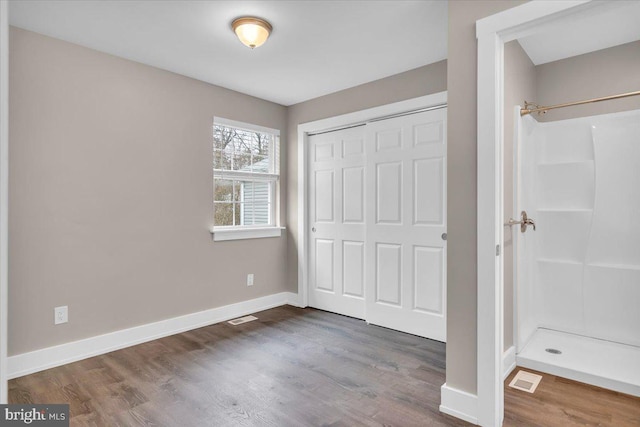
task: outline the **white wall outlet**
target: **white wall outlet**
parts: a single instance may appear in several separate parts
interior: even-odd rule
[[[247,286],[253,286],[254,284],[254,274],[248,274],[247,277]]]
[[[54,324],[56,325],[69,322],[68,321],[68,306],[62,306],[58,307],[54,307]]]

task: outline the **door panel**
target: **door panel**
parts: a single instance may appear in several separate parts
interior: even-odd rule
[[[343,219],[344,223],[351,223],[362,224],[364,221],[364,209],[365,205],[364,194],[364,167],[362,166],[343,168],[343,189],[342,193],[343,205]]]
[[[441,145],[445,144],[444,134],[445,122],[437,120],[426,123],[422,123],[414,126],[414,146],[429,144],[437,144]]]
[[[413,289],[415,296],[414,305],[414,309],[439,314],[443,314],[443,289],[442,285],[443,281],[444,265],[444,249],[428,247],[414,246],[414,262]]]
[[[414,192],[414,224],[427,225],[442,225],[444,209],[443,207],[444,197],[444,169],[443,158],[433,158],[429,159],[420,159],[414,161],[414,180],[413,184]]]
[[[367,322],[442,341],[446,340],[446,291],[446,241],[442,239],[446,230],[446,109],[442,109],[399,117],[367,124],[365,140],[367,153],[366,170],[376,171],[366,182],[368,199],[376,200],[368,208],[368,217],[376,220],[367,222],[365,246],[368,260],[365,291]]]
[[[364,297],[364,242],[347,241],[343,241],[343,271],[342,282],[344,285],[343,293],[346,295],[362,298]]]
[[[365,126],[308,137],[310,151],[309,178],[310,245],[309,298],[310,306],[367,320],[371,323],[442,341],[446,339],[446,242],[443,237],[446,232],[446,108],[369,123]]]
[[[334,249],[333,251],[334,244],[333,240],[321,239],[315,239],[315,245],[316,249],[315,254],[316,261],[318,265],[322,266],[322,268],[316,268],[315,273],[316,271],[315,280],[317,289],[332,292],[334,291]]]
[[[402,278],[402,245],[396,244],[376,243],[376,255],[375,260],[377,269],[376,274],[376,302],[398,306],[400,306],[402,294],[401,290]]]
[[[402,162],[390,162],[388,163],[381,163],[376,165],[376,179],[375,183],[376,191],[376,223],[381,223],[400,224],[402,219]]]
[[[315,172],[315,218],[317,222],[333,222],[334,218],[334,170],[321,170]]]
[[[309,306],[354,317],[364,319],[365,249],[365,181],[364,132],[362,128],[353,128],[309,137],[310,151],[309,210],[311,219],[308,233],[310,237],[309,254],[310,275]]]
[[[354,156],[357,158],[360,156],[364,155],[364,141],[362,137],[357,136],[351,139],[346,138],[342,140],[342,150],[343,158],[349,158]]]
[[[398,127],[391,127],[375,133],[376,147],[377,152],[388,150],[392,150],[401,148],[401,144],[402,140],[401,134],[402,130]],[[388,121],[391,122],[392,120]]]

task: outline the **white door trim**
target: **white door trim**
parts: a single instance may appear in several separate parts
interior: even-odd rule
[[[308,169],[308,135],[315,132],[347,126],[376,118],[439,105],[447,103],[447,93],[446,91],[368,109],[302,124],[298,125],[298,208],[297,212],[298,226],[298,240],[297,244],[298,252],[298,290],[299,306],[308,307],[308,249],[307,245],[308,239],[307,233],[308,201],[306,197],[308,193],[307,173]]]
[[[0,5],[0,403],[5,404],[8,399],[7,367],[8,323],[8,199],[8,169],[9,165],[8,158],[8,109],[9,105],[8,98],[8,51],[9,47],[8,38],[9,29],[8,18],[8,0],[1,0]]]
[[[502,426],[504,411],[502,356],[503,358],[503,297],[502,252],[496,257],[496,245],[503,245],[503,164],[504,70],[503,55],[504,43],[545,29],[571,19],[578,14],[598,14],[607,8],[617,8],[616,2],[574,0],[558,2],[533,1],[477,21],[476,30],[478,45],[477,154],[478,158],[477,181],[477,286],[478,292],[477,305],[477,386],[478,406],[477,421],[480,426]]]

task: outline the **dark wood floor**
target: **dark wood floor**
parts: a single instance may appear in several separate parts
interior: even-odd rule
[[[640,398],[634,397],[578,382],[528,369],[523,370],[543,375],[543,379],[533,394],[511,388],[507,386],[520,368],[518,368],[505,380],[505,427],[561,427],[584,426],[640,427]]]
[[[445,345],[440,343],[366,324],[359,320],[311,309],[299,309],[287,306],[258,313],[259,320],[237,326],[223,323],[172,336],[13,380],[9,384],[10,403],[70,403],[72,426],[380,426],[466,426],[471,425],[438,412],[440,387],[445,381]],[[534,395],[505,387],[505,426],[640,426],[640,399],[546,375]]]
[[[312,309],[299,309],[286,306],[258,313],[259,320],[236,326],[223,323],[172,336],[10,381],[10,402],[15,403],[70,403],[71,425],[120,426],[381,426],[464,426],[468,424],[439,412],[440,387],[445,381],[445,344],[374,326],[367,326],[365,322]]]

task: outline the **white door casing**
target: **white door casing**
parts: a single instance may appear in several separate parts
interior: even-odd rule
[[[504,43],[558,26],[582,14],[597,14],[616,7],[623,2],[604,2],[585,0],[568,0],[559,2],[532,1],[476,21],[476,36],[478,40],[477,122],[478,168],[477,175],[478,207],[477,212],[478,222],[477,251],[478,255],[477,374],[477,404],[472,414],[462,406],[450,409],[476,420],[479,425],[492,427],[502,425],[504,410],[502,367],[503,343],[503,294],[502,259],[500,247],[502,243],[503,211],[502,155],[504,140],[503,136],[504,98]]]

